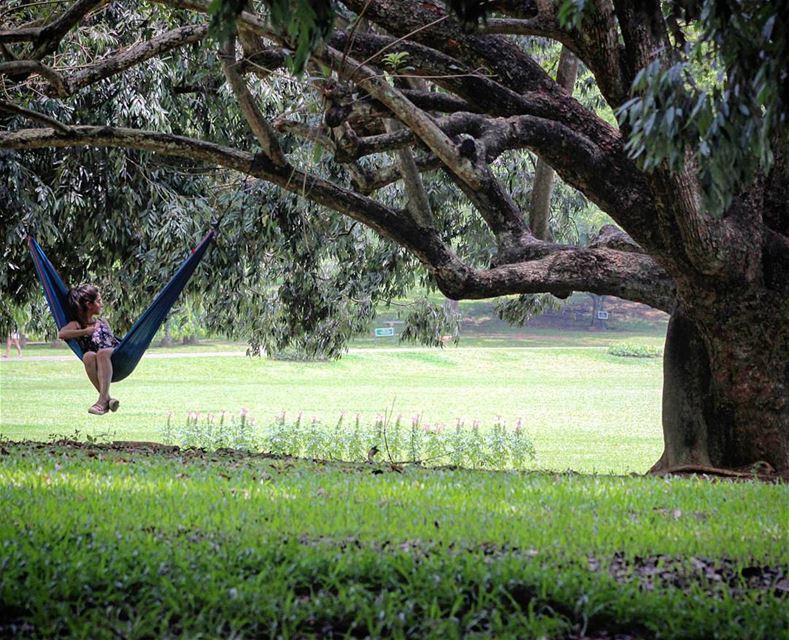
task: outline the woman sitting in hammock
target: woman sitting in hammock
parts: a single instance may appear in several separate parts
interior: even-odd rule
[[[112,333],[106,320],[96,317],[103,309],[100,291],[94,285],[84,284],[69,290],[68,297],[69,310],[72,321],[62,327],[57,336],[64,340],[76,339],[84,353],[83,362],[88,378],[99,393],[99,398],[87,411],[92,414],[101,415],[118,410],[119,400],[110,397],[109,392],[113,371],[111,358],[114,348],[120,342]]]

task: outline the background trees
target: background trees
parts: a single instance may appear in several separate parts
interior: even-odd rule
[[[62,239],[64,260],[85,264],[74,238],[94,237],[106,268],[143,253],[130,247],[172,247],[161,221],[180,219],[183,230],[206,214],[192,203],[142,229],[146,214],[202,192],[204,210],[220,208],[225,195],[244,199],[207,276],[222,286],[212,317],[231,330],[242,317],[257,344],[293,335],[325,337],[334,348],[342,344],[350,319],[371,313],[372,304],[412,285],[420,272],[452,299],[547,293],[563,299],[574,289],[640,301],[673,313],[667,347],[663,467],[686,463],[740,466],[763,460],[780,469],[788,468],[786,381],[789,268],[785,119],[786,33],[780,2],[633,3],[602,1],[544,3],[508,2],[409,3],[402,0],[344,1],[333,15],[327,3],[222,3],[209,40],[207,1],[109,2],[80,0],[63,12],[15,6],[0,37],[4,47],[9,132],[0,134],[0,148],[23,150],[49,170],[74,151],[76,166],[95,166],[96,147],[125,149],[116,158],[154,151],[160,173],[147,179],[168,186],[119,213],[110,194],[124,189],[117,169],[104,178],[98,212],[74,226],[25,220],[24,225]],[[529,196],[528,149],[615,221],[586,246],[551,241]],[[559,42],[590,73],[605,110],[593,110],[545,71],[529,37]],[[213,180],[242,174],[255,178],[224,193],[194,175],[205,167],[220,167]],[[279,277],[281,307],[272,313],[263,284]],[[22,272],[4,278],[17,289],[26,280]],[[7,259],[21,264],[21,248],[14,246]],[[146,106],[160,104],[160,110],[135,107],[135,91]],[[26,152],[46,148],[50,159]],[[488,18],[471,30],[484,9]],[[6,161],[19,167],[19,154]]]

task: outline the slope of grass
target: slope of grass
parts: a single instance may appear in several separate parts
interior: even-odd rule
[[[617,632],[629,638],[786,638],[789,493],[785,485],[714,483],[692,480],[405,469],[401,474],[371,465],[329,465],[228,454],[207,456],[188,451],[165,455],[120,449],[61,445],[6,445],[0,451],[0,637],[140,638],[145,637],[395,637],[442,638],[477,637],[610,637]]]
[[[0,433],[14,439],[46,439],[51,434],[107,434],[114,439],[158,440],[168,412],[173,412],[173,419],[185,421],[187,413],[237,413],[244,407],[261,423],[283,412],[334,423],[343,412],[348,420],[358,414],[367,422],[384,413],[401,414],[406,421],[419,414],[423,423],[453,426],[459,418],[468,426],[477,420],[484,429],[500,417],[511,426],[521,418],[525,432],[535,443],[538,467],[607,472],[645,471],[660,456],[662,440],[660,422],[661,362],[615,358],[598,349],[521,349],[449,348],[442,350],[399,349],[391,351],[357,351],[335,362],[302,363],[226,357],[144,359],[133,375],[112,389],[122,403],[119,413],[97,418],[85,412],[96,397],[76,359],[55,362],[30,360],[0,362]]]

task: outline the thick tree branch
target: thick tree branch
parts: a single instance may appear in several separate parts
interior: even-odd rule
[[[447,113],[462,112],[473,112],[477,110],[464,100],[448,94],[429,91],[410,89],[403,89],[402,94],[417,107],[426,111],[431,111]]]
[[[629,85],[639,70],[645,67],[657,57],[663,55],[670,46],[668,35],[659,0],[644,0],[634,3],[629,0],[614,0],[615,12],[624,43],[624,57],[627,67],[627,81]]]
[[[602,295],[612,295],[648,304],[653,307],[670,312],[675,302],[675,288],[669,276],[648,255],[605,249],[560,248],[539,259],[500,266],[489,270],[473,272],[460,281],[453,273],[437,273],[437,282],[447,296],[460,299],[485,298],[515,293],[530,293],[551,292],[563,294],[573,291],[586,291]]]
[[[207,35],[208,25],[186,25],[161,34],[148,41],[136,44],[122,51],[117,52],[98,62],[76,72],[66,79],[68,92],[72,93],[84,87],[122,72],[145,61],[167,52],[201,40]]]
[[[37,74],[47,80],[58,96],[65,97],[68,92],[64,79],[58,72],[51,68],[36,60],[15,60],[17,61],[4,62],[0,63],[0,75],[6,75],[12,78],[12,80],[23,79],[32,74]]]
[[[302,171],[288,167],[277,166],[262,154],[255,155],[230,147],[182,136],[126,128],[74,126],[67,136],[50,128],[0,132],[0,148],[21,149],[55,148],[89,146],[139,149],[220,166],[268,181],[288,191],[353,218],[409,249],[426,265],[463,270],[463,265],[435,233],[415,224],[410,217],[383,205],[374,200]]]
[[[622,59],[618,27],[611,0],[589,0],[586,4],[594,6],[585,11],[582,26],[577,30],[563,28],[559,22],[556,3],[504,2],[495,3],[497,10],[515,18],[491,19],[480,30],[486,33],[525,35],[549,38],[561,43],[575,54],[591,70],[604,97],[612,108],[619,106],[627,97],[629,85]]]
[[[42,30],[40,27],[26,27],[17,29],[0,30],[0,43],[11,43],[32,41],[39,37]]]
[[[392,0],[344,0],[355,11],[365,10],[365,16],[395,36],[405,36],[412,33],[411,40],[436,49],[475,68],[487,69],[500,85],[527,99],[529,103],[529,110],[517,111],[561,121],[605,149],[621,144],[620,135],[615,129],[569,96],[548,75],[537,62],[509,39],[502,36],[465,33],[457,20],[446,13],[437,3],[415,3],[409,12],[403,12],[400,4]],[[440,15],[447,15],[447,20],[435,21]],[[462,96],[475,106],[478,101]],[[432,23],[430,28],[418,31],[420,27]]]
[[[348,79],[353,79],[384,105],[420,139],[445,164],[445,169],[472,201],[499,241],[500,251],[510,256],[512,245],[520,244],[528,231],[520,210],[492,173],[484,158],[484,154],[478,154],[473,141],[469,140],[457,144],[447,136],[429,114],[418,109],[374,70],[362,65],[328,47],[325,54],[337,69],[338,73]]]
[[[243,78],[236,70],[235,37],[229,37],[222,48],[221,61],[225,75],[238,102],[242,113],[258,141],[263,151],[276,165],[283,166],[287,165],[287,160],[280,146],[276,133],[258,107]]]
[[[644,247],[660,255],[665,248],[664,239],[654,225],[656,214],[654,195],[641,173],[631,171],[631,164],[621,150],[619,154],[606,154],[598,147],[572,129],[554,121],[528,116],[494,119],[482,139],[488,158],[495,157],[507,149],[528,148],[548,162],[566,182],[577,188],[610,215]]]
[[[397,43],[398,48],[441,60],[442,68],[460,71],[460,77],[435,81],[446,83],[450,90],[455,91],[477,110],[484,111],[491,109],[495,113],[538,113],[547,118],[560,120],[566,127],[577,128],[607,151],[613,154],[634,172],[634,180],[638,174],[622,149],[623,144],[619,133],[569,97],[558,87],[560,94],[557,102],[556,95],[533,92],[528,96],[520,95],[458,63],[454,58],[424,46],[406,41]],[[510,235],[515,238],[522,236],[521,224],[525,227],[519,211],[504,199],[498,215],[504,215],[516,231]],[[277,39],[258,17],[243,11],[238,20],[247,27],[266,37]],[[204,0],[154,0],[161,3],[206,12],[208,3]],[[357,42],[373,48],[371,53],[379,53],[382,47],[381,37],[368,34],[356,34],[353,51],[357,50]],[[394,22],[393,30],[407,34],[406,27],[401,24],[403,12],[394,10],[388,14]],[[541,70],[532,69],[531,76],[545,80],[548,87],[558,86]],[[344,47],[347,34],[334,34],[330,44]],[[522,53],[508,45],[501,54],[516,55],[516,63],[524,57]],[[494,216],[496,198],[493,198],[494,210],[480,209],[483,215]],[[595,188],[595,181],[586,181],[583,191]],[[419,37],[429,34],[428,40],[435,39],[431,29],[419,33]],[[578,137],[568,136],[564,143],[570,147]],[[650,246],[649,238],[640,233],[639,240]],[[459,30],[451,33],[453,37],[464,38],[463,32]],[[408,25],[414,26],[412,16],[407,16]],[[385,37],[385,46],[392,43],[394,39]],[[634,234],[639,232],[632,225],[626,225]],[[495,229],[495,220],[489,220],[488,224]],[[597,202],[605,198],[589,196]],[[485,207],[486,203],[478,202],[476,206]],[[410,103],[403,97],[403,107]],[[624,224],[620,213],[619,223]],[[379,84],[386,84],[379,78]],[[565,148],[565,153],[572,153]]]

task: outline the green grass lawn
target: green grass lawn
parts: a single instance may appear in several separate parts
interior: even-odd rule
[[[97,436],[125,440],[159,440],[168,413],[173,411],[173,420],[185,422],[188,413],[237,413],[245,407],[261,424],[284,412],[333,423],[344,413],[349,420],[359,413],[368,422],[387,412],[402,416],[406,421],[419,414],[425,423],[452,426],[461,418],[468,427],[476,420],[486,429],[500,416],[511,426],[520,418],[537,451],[535,467],[592,472],[644,472],[660,456],[662,441],[660,422],[661,359],[617,358],[596,347],[518,348],[521,342],[510,340],[504,347],[480,348],[357,350],[334,362],[295,363],[237,357],[211,357],[210,349],[244,351],[240,345],[209,346],[203,357],[163,359],[145,357],[133,375],[112,389],[121,402],[119,413],[101,417],[89,416],[86,410],[96,398],[76,357],[56,362],[31,359],[0,361],[0,434],[12,439],[47,440],[51,434]],[[645,337],[642,341],[659,346],[660,337]],[[621,336],[608,334],[608,342],[621,340]],[[51,350],[31,351],[27,354],[52,354]],[[192,355],[204,351],[203,347],[189,351]]]
[[[789,589],[789,488],[784,485],[581,475],[427,470],[408,466],[400,474],[374,465],[322,464],[230,454],[203,454],[187,451],[165,455],[119,448],[11,444],[0,445],[0,638],[158,638],[162,637],[285,638],[393,637],[398,638],[648,638],[781,640],[789,637],[786,602]]]

